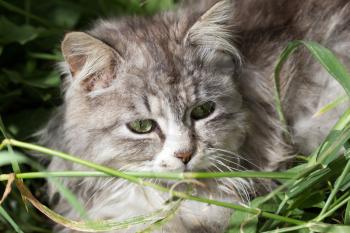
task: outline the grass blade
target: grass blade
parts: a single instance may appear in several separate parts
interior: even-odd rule
[[[328,49],[315,42],[311,41],[307,42],[303,41],[301,41],[302,44],[308,48],[308,49],[317,61],[326,69],[328,73],[336,79],[343,87],[348,96],[350,96],[350,76],[347,70],[344,65],[340,62],[332,52]]]
[[[346,103],[344,102],[349,101],[349,97],[346,95],[347,96],[343,96],[339,97],[335,100],[324,106],[315,113],[312,117],[315,118],[320,116],[332,110],[343,103]]]
[[[322,165],[326,166],[331,162],[338,157],[339,151],[342,146],[349,140],[350,136],[350,109],[343,114],[332,129],[331,131],[322,144],[319,151],[315,155],[315,159],[313,160],[309,160],[311,161],[322,164]]]
[[[335,197],[335,196],[339,190],[339,189],[345,178],[348,173],[349,175],[350,169],[350,160],[348,160],[347,163],[340,176],[336,181],[333,189],[326,202],[325,206],[323,207],[321,212],[320,212],[319,216],[322,216],[328,209],[328,208],[331,204],[331,203]],[[346,154],[349,154],[350,152],[348,151],[347,150]]]
[[[340,225],[335,225],[323,223],[310,223],[308,224],[307,224],[309,229],[313,232],[326,233],[349,233],[350,231],[350,226]]]
[[[12,189],[12,184],[15,179],[15,175],[13,173],[9,175],[9,178],[7,182],[6,187],[2,196],[0,200],[0,205],[1,205],[10,193]]]
[[[1,115],[0,116],[0,131],[3,135],[5,139],[9,139],[9,136],[6,131],[3,123]],[[13,171],[16,173],[20,173],[20,169],[19,165],[16,161],[12,161],[11,163]],[[7,145],[8,150],[11,155],[9,156],[13,156],[14,154],[14,153],[13,149],[11,145]],[[0,150],[2,149],[2,145],[0,143]]]
[[[183,173],[169,172],[140,172],[126,171],[125,174],[136,177],[141,178],[155,178],[162,179],[181,180],[190,179],[227,178],[232,178],[236,177],[243,178],[262,178],[281,179],[279,180],[285,179],[289,180],[295,178],[297,174],[292,172],[255,172],[250,171],[232,172],[187,172]],[[108,177],[112,176],[103,172],[95,171],[55,171],[53,172],[35,172],[17,173],[15,178],[24,179],[48,178],[51,177]],[[0,181],[8,180],[8,174],[0,174]],[[1,151],[0,153],[0,166],[1,164]]]
[[[347,204],[347,206],[344,213],[344,224],[349,225],[350,225],[350,199]]]
[[[17,233],[24,233],[16,223],[6,211],[1,205],[0,207],[0,214],[13,228]]]

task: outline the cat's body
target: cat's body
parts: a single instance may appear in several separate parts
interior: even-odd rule
[[[287,64],[282,75],[282,88],[283,106],[294,144],[283,140],[283,128],[280,124],[274,106],[272,75],[277,58],[289,41],[297,39],[317,41],[333,50],[349,68],[350,61],[350,5],[344,0],[307,1],[239,0],[220,2],[209,8],[210,3],[203,4],[195,10],[189,6],[174,12],[169,12],[149,18],[131,18],[98,22],[89,33],[69,33],[61,45],[65,59],[65,101],[42,133],[41,142],[46,146],[73,154],[81,158],[122,170],[163,171],[195,171],[200,170],[221,171],[250,169],[255,170],[273,170],[281,168],[281,163],[297,152],[308,154],[318,145],[347,106],[343,105],[317,119],[311,117],[321,106],[344,94],[341,87],[302,49]],[[82,179],[63,179],[85,205],[91,218],[120,220],[144,214],[160,209],[169,196],[149,188],[134,185],[120,179],[86,178]],[[227,225],[231,211],[224,208],[191,201],[183,201],[174,218],[158,231],[167,232],[222,232]],[[219,200],[238,203],[247,201],[250,195],[266,192],[269,184],[235,179],[204,181],[205,187],[196,186],[197,195]],[[152,119],[156,124],[148,134],[137,134],[126,127],[128,123],[140,119]],[[191,112],[196,106],[210,101],[215,102],[215,110],[203,119],[191,119]],[[49,165],[49,170],[86,170],[84,167],[54,158]],[[64,200],[60,199],[55,209],[69,218],[77,218],[76,214]],[[133,232],[143,226],[139,226],[120,232]],[[50,196],[55,192],[52,187]],[[67,229],[61,232],[72,232]]]

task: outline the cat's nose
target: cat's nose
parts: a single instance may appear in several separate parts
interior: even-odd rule
[[[193,151],[182,151],[178,152],[175,152],[175,157],[179,158],[185,165],[190,161],[193,153]]]

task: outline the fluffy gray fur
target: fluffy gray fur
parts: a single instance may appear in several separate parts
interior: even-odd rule
[[[62,68],[65,75],[64,92],[64,102],[41,133],[41,144],[72,154],[78,157],[121,170],[146,171],[200,171],[269,170],[282,169],[285,161],[297,152],[308,154],[321,142],[338,117],[348,105],[342,106],[320,117],[312,118],[313,114],[322,106],[344,93],[342,89],[303,49],[289,61],[283,72],[282,93],[284,109],[292,136],[292,142],[284,140],[281,127],[274,108],[272,76],[275,62],[281,51],[290,40],[299,39],[318,41],[333,50],[349,68],[350,60],[350,3],[346,0],[308,0],[302,1],[274,0],[237,0],[233,1],[205,1],[200,4],[191,2],[175,11],[162,13],[151,17],[128,17],[115,20],[100,20],[89,31],[68,33],[62,43],[62,51],[65,58]],[[168,195],[114,178],[81,178],[62,180],[84,204],[91,218],[120,220],[161,209]],[[175,217],[158,231],[165,232],[222,232],[226,228],[231,210],[190,201],[183,201]],[[202,196],[237,203],[246,203],[250,197],[268,191],[268,182],[237,179],[222,179],[211,181],[203,181],[206,187],[196,187],[196,193]],[[127,123],[137,119],[154,119],[158,125],[158,129],[148,134],[135,134],[126,127]],[[195,106],[208,100],[216,102],[216,110],[208,117],[198,121],[191,120],[189,114]],[[48,170],[87,170],[79,165],[53,158]],[[62,198],[54,208],[66,217],[77,218],[76,213]],[[191,149],[195,153],[187,165],[173,154]],[[120,232],[133,232],[145,226],[139,225]],[[50,186],[50,197],[57,191]],[[59,232],[75,232],[67,229],[60,229]]]

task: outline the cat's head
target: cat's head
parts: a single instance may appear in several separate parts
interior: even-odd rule
[[[167,13],[149,18],[128,18],[117,21],[100,21],[89,33],[73,32],[67,34],[62,44],[66,70],[69,74],[67,78],[65,104],[65,120],[64,125],[67,142],[67,147],[70,151],[87,159],[114,167],[141,170],[165,171],[206,170],[212,168],[216,170],[234,168],[238,160],[230,153],[237,151],[243,142],[247,131],[246,114],[242,105],[242,99],[235,85],[233,76],[239,68],[240,57],[233,43],[231,5],[223,0],[204,12]]]

